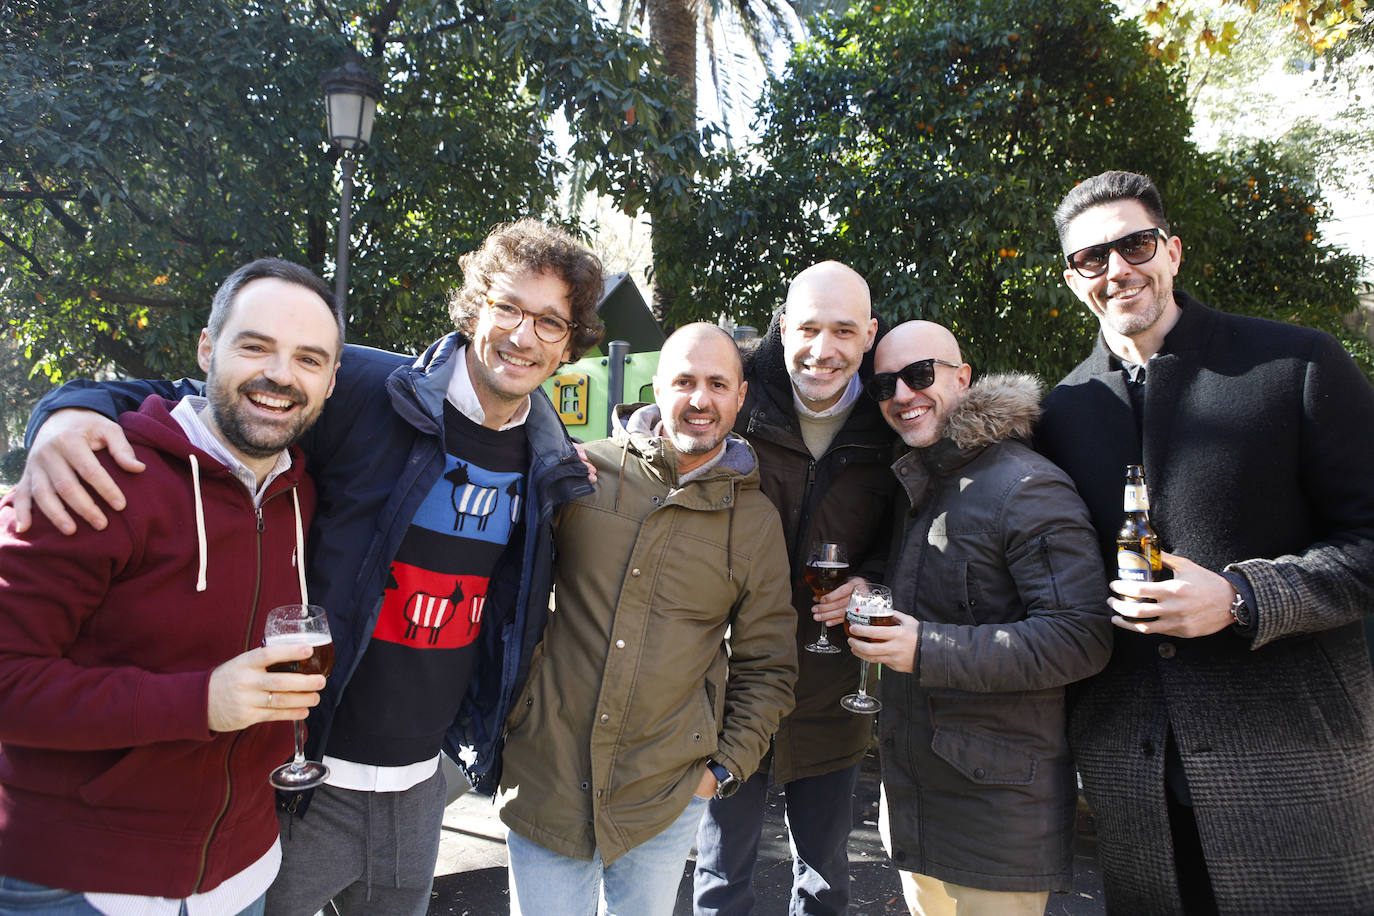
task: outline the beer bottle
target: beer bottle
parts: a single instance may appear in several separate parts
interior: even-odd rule
[[[1142,465],[1129,465],[1126,469],[1124,493],[1124,518],[1118,537],[1118,565],[1117,576],[1120,580],[1150,582],[1167,578],[1161,561],[1159,539],[1151,525],[1149,517],[1149,500]]]

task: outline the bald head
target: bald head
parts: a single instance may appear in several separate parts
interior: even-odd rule
[[[738,346],[730,334],[716,325],[704,322],[697,322],[680,327],[668,337],[660,351],[660,367],[667,361],[679,359],[688,354],[693,354],[718,363],[720,368],[729,370],[736,382],[742,381],[743,367]]]
[[[805,269],[790,283],[786,305],[781,321],[785,363],[795,391],[807,408],[818,412],[832,407],[841,399],[875,339],[878,324],[872,313],[869,289],[864,279],[852,269],[836,261],[825,261]]]
[[[678,453],[678,472],[682,474],[702,464],[720,449],[733,426],[747,389],[743,379],[742,363],[737,345],[727,332],[711,324],[695,323],[683,327],[669,337],[660,352],[658,370],[654,378],[655,401],[660,410],[663,432]]]
[[[910,321],[893,328],[879,344],[875,353],[873,387],[891,391],[891,395],[879,403],[884,417],[906,444],[914,448],[924,448],[933,445],[943,437],[950,413],[961,404],[967,393],[971,377],[971,368],[963,363],[957,340],[947,328],[929,321]],[[908,367],[928,360],[932,361],[908,371]]]
[[[884,338],[875,354],[875,372],[896,371],[911,361],[932,357],[956,363],[963,362],[958,342],[952,333],[942,325],[924,320],[914,320],[897,325]]]
[[[863,277],[851,268],[837,261],[830,260],[817,263],[800,272],[789,284],[787,303],[789,311],[794,303],[817,297],[842,300],[860,313],[857,317],[865,320],[871,316],[871,301],[869,288]]]

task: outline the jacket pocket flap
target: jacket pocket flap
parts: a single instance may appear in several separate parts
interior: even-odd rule
[[[979,784],[1027,785],[1033,782],[1038,761],[1009,743],[998,739],[969,732],[937,727],[932,735],[931,746],[933,751],[968,779]]]

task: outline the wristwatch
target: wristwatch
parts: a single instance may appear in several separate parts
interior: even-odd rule
[[[1239,589],[1236,589],[1229,610],[1236,626],[1243,630],[1250,628],[1251,620],[1251,611]]]
[[[717,798],[728,798],[736,792],[741,785],[741,781],[724,766],[713,760],[708,759],[707,766],[716,777],[718,782],[715,794]]]

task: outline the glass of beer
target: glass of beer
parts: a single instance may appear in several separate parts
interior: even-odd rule
[[[268,612],[264,641],[266,645],[305,644],[312,646],[312,655],[307,659],[276,664],[267,669],[272,672],[281,672],[328,675],[333,667],[334,650],[325,612],[321,606],[296,604],[277,607]],[[328,774],[328,768],[322,763],[305,760],[303,745],[304,720],[294,720],[295,748],[293,760],[273,770],[269,777],[270,783],[278,789],[299,790],[313,788],[321,784]]]
[[[870,626],[895,626],[898,622],[894,614],[891,590],[881,585],[869,585],[857,588],[852,592],[846,609],[845,624],[846,635],[856,639],[863,639],[852,634],[849,627],[854,624]],[[846,695],[840,701],[841,706],[852,712],[864,714],[874,714],[882,708],[881,702],[866,693],[866,683],[870,665],[869,661],[861,660],[861,677],[858,692]]]
[[[817,541],[812,544],[803,578],[812,591],[814,600],[818,602],[828,593],[847,580],[849,568],[846,552],[840,544],[827,541]],[[803,647],[808,651],[821,654],[836,654],[842,650],[828,639],[828,625],[821,621],[819,639]]]

